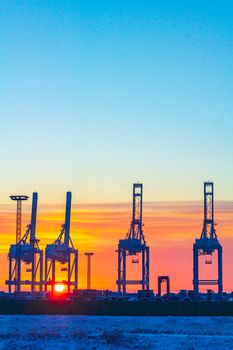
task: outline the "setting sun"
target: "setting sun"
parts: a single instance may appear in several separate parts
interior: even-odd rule
[[[55,292],[62,293],[60,292],[64,292],[65,286],[62,284],[55,284],[54,288],[55,290]]]

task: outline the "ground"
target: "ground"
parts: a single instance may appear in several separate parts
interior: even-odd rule
[[[106,317],[84,316],[0,316],[0,349],[9,350],[15,350],[19,349],[24,350],[37,350],[41,349],[50,350],[54,349],[58,350],[99,349],[157,349],[161,350],[174,349],[190,350],[197,349],[233,349],[233,317]]]

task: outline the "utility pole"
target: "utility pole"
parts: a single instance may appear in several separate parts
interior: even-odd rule
[[[85,254],[87,257],[87,289],[90,290],[91,288],[91,257],[95,254],[92,252],[86,252]]]

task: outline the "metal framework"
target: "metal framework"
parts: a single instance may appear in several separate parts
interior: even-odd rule
[[[29,199],[29,197],[24,195],[12,195],[14,196],[10,196],[10,199],[17,202],[16,222],[16,243],[17,243],[21,240],[22,224],[22,201],[25,201]]]
[[[143,184],[133,184],[133,200],[132,217],[132,221],[128,232],[125,239],[119,240],[118,249],[118,278],[117,282],[118,288],[118,292],[126,293],[126,285],[141,285],[141,290],[149,290],[149,248],[146,243],[142,227],[143,227],[142,216],[142,212]],[[127,263],[127,256],[137,256],[139,253],[141,256],[141,280],[127,280]],[[136,259],[132,259],[132,263],[136,263],[140,262]]]
[[[90,290],[91,288],[91,257],[95,254],[92,252],[86,252],[85,254],[87,257],[87,289]]]
[[[214,211],[214,186],[213,182],[204,182],[204,217],[203,228],[200,239],[196,239],[193,248],[193,276],[194,296],[198,298],[199,292],[199,285],[217,285],[219,297],[221,297],[223,289],[223,283],[222,260],[222,247],[218,240],[217,235],[215,230]],[[211,256],[216,250],[218,253],[218,278],[213,280],[199,280],[199,256]],[[210,260],[206,260],[206,264],[211,264],[211,258]]]
[[[61,283],[67,285],[67,292],[70,293],[72,285],[76,290],[78,286],[78,250],[75,249],[70,236],[70,229],[71,207],[71,199],[72,195],[71,192],[67,192],[66,197],[66,204],[65,223],[61,227],[61,231],[57,239],[53,243],[46,246],[45,257],[45,291],[47,291],[49,285],[53,293],[55,285]],[[56,262],[63,266],[60,271],[67,272],[67,276],[65,280],[59,282],[56,277]]]
[[[37,209],[38,195],[35,191],[33,194],[32,200],[31,223],[27,227],[26,233],[24,235],[16,244],[10,246],[9,255],[8,253],[9,263],[9,277],[6,283],[8,286],[9,293],[12,291],[12,286],[14,286],[16,292],[21,292],[21,285],[27,285],[31,286],[31,291],[32,293],[36,292],[38,286],[39,291],[42,292],[43,284],[43,251],[39,247],[39,241],[36,237],[36,223]],[[20,217],[21,215],[21,205],[18,205],[19,201],[29,199],[25,196],[13,196],[10,198],[17,201],[17,223],[20,227],[17,228],[17,237],[18,239],[21,232],[21,216],[19,219],[19,214],[18,210],[20,206]],[[22,263],[27,264],[26,272],[31,274],[30,278],[22,281]]]
[[[162,283],[165,282],[166,284],[166,297],[168,301],[170,298],[170,277],[168,276],[158,276],[158,294],[161,298],[162,290]]]

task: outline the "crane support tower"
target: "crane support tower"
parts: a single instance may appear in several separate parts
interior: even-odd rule
[[[118,288],[118,292],[126,294],[126,285],[141,285],[141,290],[149,290],[149,248],[146,243],[142,227],[143,227],[142,216],[142,209],[143,205],[142,201],[143,197],[143,185],[138,183],[133,185],[133,200],[132,217],[132,221],[128,232],[125,239],[119,240],[118,249],[118,277],[117,282]],[[127,256],[136,256],[141,254],[141,280],[127,280]],[[133,259],[131,263],[137,263],[140,261],[137,259]]]
[[[67,292],[70,293],[72,285],[76,290],[78,286],[78,250],[75,249],[71,239],[70,232],[71,205],[71,200],[72,196],[71,192],[67,192],[66,197],[66,204],[65,223],[61,227],[61,231],[58,237],[52,244],[47,244],[45,252],[45,291],[47,291],[49,286],[51,287],[51,291],[54,292],[54,286],[61,283],[67,285]],[[58,281],[56,275],[56,262],[63,266],[61,269],[62,272],[67,272],[66,280]]]
[[[43,286],[43,251],[39,247],[39,241],[36,237],[36,225],[37,209],[38,195],[36,191],[33,194],[32,200],[31,223],[27,227],[26,233],[24,235],[16,244],[11,245],[8,256],[9,260],[9,278],[6,282],[9,292],[12,292],[12,286],[14,286],[16,292],[21,292],[21,286],[26,285],[31,286],[31,292],[33,293],[37,291],[38,288],[40,292],[42,292]],[[22,279],[22,266],[23,262],[26,266],[26,270],[25,273],[30,273],[30,277],[25,280]],[[21,200],[25,200],[29,197],[19,198],[22,196],[12,196],[14,200],[20,201]],[[19,221],[17,218],[17,225],[21,224],[21,218]],[[18,228],[18,233],[22,232],[20,227],[20,231]],[[18,215],[18,207],[17,209],[17,217]]]
[[[214,211],[214,186],[213,182],[204,182],[204,219],[202,232],[200,238],[195,240],[195,242],[193,245],[193,277],[194,297],[198,298],[200,285],[217,285],[219,298],[221,298],[223,289],[223,283],[222,260],[222,247],[218,240],[217,235],[215,230]],[[199,280],[199,256],[211,256],[216,250],[218,253],[218,278],[213,280]],[[206,264],[211,264],[211,258],[210,260],[206,260]]]

